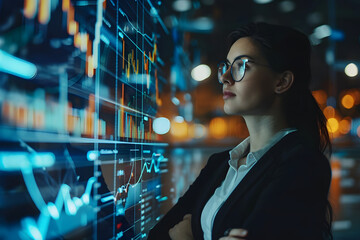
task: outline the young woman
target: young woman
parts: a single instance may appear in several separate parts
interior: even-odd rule
[[[149,233],[149,239],[203,239],[208,240],[245,239],[249,240],[258,239],[295,239],[332,239],[331,228],[331,207],[327,199],[331,177],[330,163],[323,153],[327,148],[331,153],[331,147],[326,125],[326,120],[309,90],[309,84],[311,76],[310,65],[311,47],[306,35],[289,27],[260,23],[251,23],[229,34],[229,50],[225,62],[219,64],[218,78],[223,87],[224,109],[227,114],[238,114],[244,117],[250,136],[232,150],[212,155],[196,180],[174,206]]]

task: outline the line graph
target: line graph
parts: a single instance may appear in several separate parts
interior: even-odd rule
[[[127,192],[129,187],[131,186],[133,188],[137,186],[140,182],[142,178],[142,176],[145,170],[146,170],[147,173],[150,173],[153,167],[155,173],[158,173],[160,170],[159,166],[161,162],[167,162],[167,158],[166,160],[163,155],[159,154],[153,153],[150,164],[149,162],[145,162],[143,166],[139,177],[135,184],[130,184],[130,183],[131,177],[126,184],[121,186],[117,189],[117,192],[115,198],[115,200],[119,193],[120,194],[124,192]],[[133,177],[134,163],[131,172],[131,176],[132,178]],[[155,160],[156,156],[159,159]]]
[[[145,173],[151,174],[152,173],[158,174],[163,172],[160,167],[161,163],[165,163],[169,160],[160,153],[152,153],[151,157],[145,158],[139,158],[139,160],[135,160],[135,158],[130,160],[131,165],[131,169],[129,171],[126,175],[129,176],[124,183],[116,186],[111,182],[113,178],[108,176],[108,172],[113,172],[113,166],[107,166],[103,165],[102,168],[103,174],[107,183],[109,189],[115,189],[114,194],[112,195],[108,195],[104,196],[100,201],[104,203],[112,200],[112,201],[116,202],[120,199],[124,200],[121,202],[126,202],[126,199],[131,189],[133,192],[140,192],[139,189],[135,190],[136,188],[140,187],[143,180],[143,177]],[[117,171],[116,172],[116,176],[118,179],[126,177],[125,176],[126,169],[125,171],[122,167],[116,167]],[[135,174],[136,170],[135,162],[141,160],[142,164],[136,178]]]
[[[21,13],[24,21],[16,21],[4,29],[5,49],[17,49],[12,56],[33,61],[37,68],[37,74],[26,85],[15,75],[5,73],[7,81],[0,88],[0,137],[2,143],[0,150],[0,193],[0,223],[0,239],[16,239],[144,239],[152,226],[160,219],[163,202],[168,200],[163,181],[168,159],[164,157],[166,144],[153,128],[153,122],[159,116],[158,110],[161,105],[160,93],[167,81],[164,73],[163,48],[171,36],[160,15],[164,6],[163,1],[143,0],[104,0],[84,1],[62,0],[26,0],[14,6],[14,11],[5,12],[4,18],[11,19]],[[73,236],[81,235],[85,237],[79,238]]]
[[[71,187],[65,184],[62,184],[55,202],[49,202],[44,206],[40,210],[40,214],[38,220],[36,221],[32,218],[26,218],[22,220],[22,224],[27,233],[31,238],[36,239],[46,239],[51,219],[58,221],[60,221],[62,209],[69,216],[76,216],[81,208],[90,205],[90,198],[91,190],[93,186],[96,181],[96,177],[92,177],[87,181],[86,189],[84,193],[80,198],[76,197],[71,197],[70,193]],[[77,221],[72,221],[71,223],[72,227],[67,228],[70,229],[74,229],[85,224]],[[93,214],[88,214],[86,222],[93,220],[96,213],[93,210]],[[63,232],[62,234],[67,233]]]
[[[134,30],[141,35],[147,40],[148,40],[148,42],[152,47],[152,43],[153,44],[155,40],[155,36],[153,35],[151,38],[148,34],[141,32],[137,27],[136,28],[130,20],[126,13],[120,8],[119,7],[119,11],[121,15],[127,19],[128,24],[130,24],[133,30]]]
[[[40,212],[37,222],[34,218],[27,217],[22,220],[22,225],[26,235],[33,239],[45,239],[48,232],[51,219],[58,221],[60,220],[63,210],[66,215],[71,216],[75,216],[82,207],[91,205],[91,190],[96,182],[96,178],[92,177],[88,179],[85,190],[81,197],[71,197],[70,193],[71,187],[66,184],[61,184],[60,188],[55,201],[46,203],[42,196],[42,195],[34,176],[33,169],[38,168],[44,168],[53,166],[55,162],[55,156],[51,153],[36,153],[32,148],[27,148],[32,151],[31,153],[23,152],[0,152],[0,170],[5,171],[15,171],[20,170],[21,172],[28,192],[35,205]],[[93,210],[93,214],[88,215],[87,220],[91,221],[95,213]],[[74,221],[72,224],[74,228],[81,224]]]

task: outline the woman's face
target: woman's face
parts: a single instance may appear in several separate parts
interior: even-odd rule
[[[275,98],[274,88],[279,77],[279,74],[275,73],[270,67],[263,65],[269,65],[265,58],[264,58],[253,40],[247,37],[238,39],[231,47],[227,56],[227,60],[230,64],[233,63],[234,59],[245,54],[250,61],[254,61],[254,63],[250,62],[246,62],[246,70],[243,79],[239,82],[234,81],[230,72],[230,67],[222,76],[221,80],[223,84],[224,111],[228,114],[253,115],[257,115],[266,114],[268,109],[272,104]]]

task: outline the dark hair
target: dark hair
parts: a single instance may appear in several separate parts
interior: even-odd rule
[[[327,150],[331,155],[331,144],[326,124],[326,119],[323,113],[319,107],[310,90],[309,86],[311,78],[311,69],[310,65],[311,51],[311,45],[306,35],[301,32],[290,27],[263,23],[250,23],[229,34],[228,39],[228,48],[239,39],[245,37],[250,37],[257,45],[270,66],[276,72],[291,71],[294,75],[294,81],[291,87],[284,95],[283,107],[289,126],[297,128],[307,141],[323,153]],[[332,213],[332,209],[328,200],[327,203],[327,209],[325,225],[327,238],[333,239],[331,231]]]

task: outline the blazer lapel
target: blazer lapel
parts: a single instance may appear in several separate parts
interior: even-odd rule
[[[215,166],[214,167],[213,175],[208,176],[208,181],[206,185],[205,183],[202,190],[201,188],[201,194],[199,194],[199,198],[196,202],[194,201],[195,206],[192,218],[192,226],[194,237],[194,239],[203,239],[203,232],[201,226],[201,217],[202,211],[205,205],[210,198],[215,192],[216,188],[220,186],[226,175],[229,167],[228,163],[229,157],[229,151],[227,151],[218,156],[221,163]]]
[[[266,171],[271,165],[276,164],[276,159],[275,157],[280,149],[287,148],[283,145],[289,145],[297,136],[296,132],[289,134],[283,138],[276,144],[265,153],[252,168],[246,175],[230,195],[219,210],[214,220],[214,226],[219,226],[226,216],[226,213],[232,209],[233,209],[233,205],[237,203],[236,199],[244,195],[258,180],[260,178],[264,177]]]

